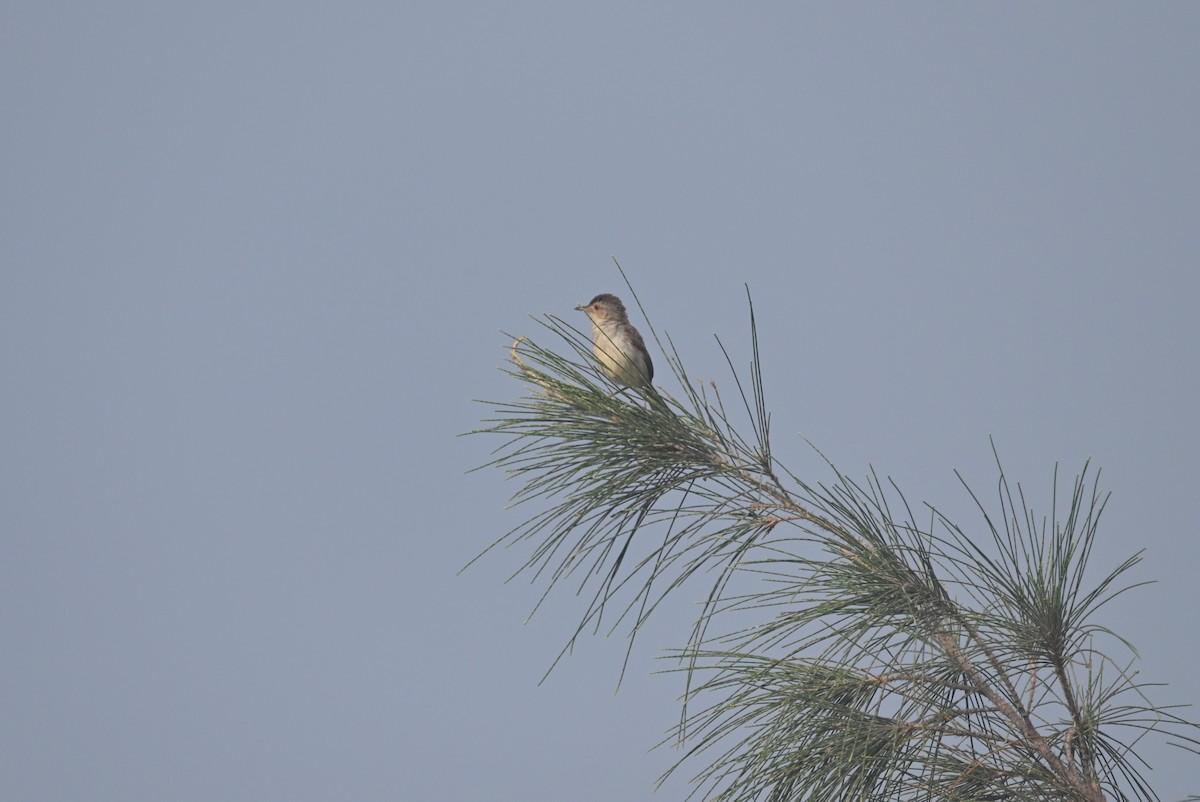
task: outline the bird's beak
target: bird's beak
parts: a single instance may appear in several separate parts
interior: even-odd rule
[[[586,311],[586,307],[584,306],[576,306],[575,309],[577,311]]]

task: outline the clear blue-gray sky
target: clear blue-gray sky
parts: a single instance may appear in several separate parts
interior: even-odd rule
[[[1146,548],[1135,578],[1160,580],[1108,607],[1102,620],[1139,646],[1144,679],[1170,682],[1161,701],[1197,702],[1194,571],[1200,559],[1194,516],[1200,223],[1200,4],[884,4],[84,3],[8,2],[0,11],[0,409],[0,636],[0,798],[16,800],[642,800],[675,753],[648,750],[676,720],[680,678],[654,674],[658,649],[681,644],[692,608],[669,609],[639,643],[620,693],[613,695],[625,642],[590,638],[538,688],[582,607],[568,595],[524,625],[538,589],[501,583],[522,555],[501,552],[456,578],[466,560],[521,519],[503,506],[514,487],[495,472],[463,475],[499,443],[458,437],[488,412],[471,399],[512,399],[521,389],[501,372],[508,333],[537,333],[529,314],[563,314],[597,293],[623,290],[609,257],[619,257],[659,327],[670,331],[695,376],[728,382],[713,332],[744,365],[749,353],[743,282],[754,292],[778,457],[815,479],[824,478],[801,433],[855,477],[875,466],[914,497],[965,510],[954,467],[988,493],[993,435],[1010,471],[1044,507],[1055,461],[1070,475],[1090,456],[1112,493],[1096,559],[1103,566]],[[1144,751],[1165,800],[1198,790],[1196,762],[1158,743]],[[680,800],[689,787],[681,779],[654,797]]]

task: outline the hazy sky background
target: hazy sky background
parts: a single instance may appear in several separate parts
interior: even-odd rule
[[[754,294],[778,457],[815,480],[826,478],[800,433],[854,477],[874,466],[919,499],[967,512],[955,467],[987,495],[994,480],[988,436],[1043,510],[1055,461],[1069,477],[1090,456],[1112,494],[1095,560],[1104,568],[1145,547],[1135,578],[1160,581],[1107,607],[1101,620],[1136,643],[1145,679],[1171,682],[1155,699],[1196,703],[1196,471],[1200,270],[1200,4],[948,4],[106,3],[6,2],[0,10],[0,451],[0,638],[0,798],[15,800],[643,800],[676,753],[649,749],[677,719],[680,678],[656,674],[660,650],[683,643],[700,585],[648,630],[615,697],[624,640],[589,639],[538,688],[583,607],[568,594],[523,626],[540,588],[500,584],[525,553],[494,554],[459,578],[455,571],[522,517],[503,508],[514,486],[493,470],[465,476],[499,442],[457,437],[489,412],[471,399],[512,400],[522,389],[503,373],[508,333],[539,333],[528,314],[562,314],[597,293],[623,291],[610,257],[619,257],[657,325],[670,331],[694,376],[730,384],[712,335],[719,332],[740,365],[749,359],[744,282]],[[1144,749],[1164,799],[1199,791],[1197,761],[1157,743]],[[653,798],[681,800],[689,787],[680,779]]]

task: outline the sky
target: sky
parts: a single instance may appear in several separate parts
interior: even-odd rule
[[[777,457],[806,478],[829,479],[805,437],[852,477],[873,469],[974,526],[955,469],[987,496],[996,482],[989,437],[1037,507],[1048,510],[1054,465],[1070,478],[1089,458],[1111,496],[1094,559],[1103,568],[1146,550],[1131,578],[1155,582],[1106,606],[1100,620],[1137,645],[1143,679],[1169,683],[1155,701],[1195,703],[1194,568],[1200,561],[1194,505],[1200,270],[1200,5],[1182,3],[610,4],[361,2],[54,3],[13,1],[0,6],[0,408],[0,687],[0,798],[27,800],[374,800],[683,799],[686,775],[652,788],[679,753],[656,745],[677,719],[682,682],[657,657],[684,642],[702,587],[688,589],[640,637],[618,693],[624,638],[589,637],[539,685],[584,608],[567,592],[526,620],[543,587],[507,579],[526,553],[502,550],[457,574],[485,546],[524,519],[506,503],[518,486],[482,465],[499,441],[459,436],[523,390],[504,370],[510,334],[542,336],[534,316],[564,316],[599,292],[626,292],[612,260],[619,259],[657,328],[671,334],[693,376],[731,387],[715,333],[743,368],[750,360],[746,284],[753,295]],[[1140,747],[1163,800],[1199,791],[1196,760],[1157,742]]]

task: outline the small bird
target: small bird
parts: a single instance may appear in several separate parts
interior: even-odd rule
[[[616,296],[606,293],[595,296],[586,306],[577,306],[576,310],[586,312],[592,323],[593,353],[606,375],[622,387],[635,387],[648,386],[653,379],[654,371],[652,361],[641,335],[629,321],[624,305]]]

